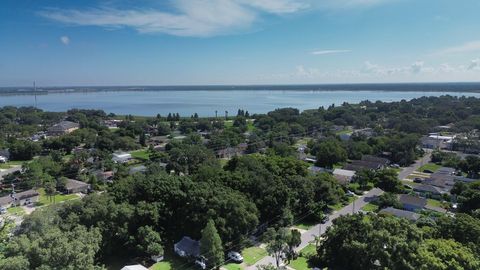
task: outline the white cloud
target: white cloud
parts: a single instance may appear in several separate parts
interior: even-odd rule
[[[471,61],[467,69],[470,70],[479,69],[480,67],[480,59],[475,59],[471,60]]]
[[[310,0],[170,0],[172,12],[152,8],[134,9],[122,9],[110,6],[100,6],[95,8],[82,10],[74,9],[48,9],[38,12],[40,16],[62,23],[79,26],[97,26],[111,29],[124,28],[132,28],[141,33],[160,33],[178,36],[189,36],[202,37],[226,34],[248,29],[265,14],[278,15],[291,14],[306,10],[317,9],[325,10],[351,8],[373,5],[388,2],[393,0],[324,0],[320,1]]]
[[[351,50],[319,50],[317,51],[313,51],[312,54],[315,55],[322,55],[329,54],[344,53],[351,52]]]
[[[69,45],[70,41],[70,38],[67,36],[62,36],[61,35],[60,40],[64,45]]]
[[[417,74],[421,73],[424,69],[424,62],[422,61],[416,61],[418,62],[414,62],[411,66],[411,72],[415,74]]]
[[[449,54],[464,53],[480,51],[480,40],[475,40],[477,41],[473,41],[465,43],[460,45],[447,48],[438,51],[433,54]]]
[[[108,7],[102,7],[86,10],[69,10],[51,9],[40,11],[39,15],[52,20],[71,25],[86,26],[98,26],[108,28],[115,28],[130,27],[141,33],[161,33],[179,36],[195,36],[202,37],[228,33],[250,27],[258,18],[260,12],[278,15],[296,12],[308,7],[308,0],[184,0],[177,0],[172,2],[175,12],[168,12],[152,9],[120,9]]]

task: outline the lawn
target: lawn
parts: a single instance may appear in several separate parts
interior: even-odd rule
[[[345,206],[353,202],[353,201],[358,198],[355,196],[349,196],[351,197],[346,197],[348,198],[347,202],[344,203],[340,202],[336,204],[327,206],[334,211],[337,211],[341,209]]]
[[[70,200],[77,199],[80,197],[75,194],[66,194],[68,195],[61,194],[57,194],[50,200],[49,196],[46,195],[44,190],[43,188],[39,188],[38,191],[40,195],[39,199],[37,203],[37,206],[44,206],[49,205],[55,202],[56,203],[57,203]]]
[[[434,172],[441,168],[443,166],[439,165],[438,165],[434,163],[429,163],[427,164],[426,164],[422,166],[418,169],[418,171],[423,172],[425,170],[430,170],[430,171]]]
[[[132,157],[137,159],[144,160],[149,160],[149,151],[146,149],[142,149],[144,150],[140,150],[131,152]]]
[[[300,251],[300,256],[296,259],[290,262],[289,266],[294,269],[299,270],[307,270],[313,268],[309,265],[308,261],[308,257],[316,254],[316,249],[314,245],[310,244],[304,248]]]
[[[294,227],[295,227],[302,230],[308,230],[312,227],[316,225],[314,222],[304,221],[305,222],[301,222],[294,225]]]
[[[241,270],[245,269],[240,265],[235,263],[230,263],[228,264],[223,266],[223,268],[224,268],[228,270]]]
[[[5,163],[0,163],[0,169],[8,169],[16,165],[22,165],[24,161],[9,161]]]
[[[433,199],[427,199],[427,205],[435,207],[438,207],[443,208],[444,206],[444,205],[441,201]]]
[[[14,215],[21,216],[25,215],[25,211],[22,207],[18,206],[14,207],[11,207],[7,209],[7,212]]]
[[[242,255],[244,259],[245,264],[249,265],[249,266],[253,265],[264,257],[267,256],[267,252],[265,249],[258,247],[249,247],[251,248],[247,248],[242,251]]]
[[[183,260],[178,257],[174,256],[167,255],[166,259],[163,261],[154,264],[148,269],[153,270],[185,270],[194,269],[193,264]]]
[[[369,212],[376,212],[378,210],[378,206],[374,204],[370,203],[367,204],[361,208],[361,210]]]

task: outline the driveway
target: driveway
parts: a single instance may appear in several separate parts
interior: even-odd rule
[[[381,195],[384,192],[380,189],[374,188],[364,195],[356,199],[355,201],[339,210],[334,212],[329,216],[329,220],[324,224],[318,224],[312,227],[306,232],[302,233],[301,238],[302,241],[299,247],[296,248],[296,251],[299,251],[315,240],[315,236],[318,236],[320,231],[322,235],[332,224],[332,221],[337,218],[341,216],[354,213],[358,213],[361,209],[365,205],[373,200],[375,200],[377,196]],[[248,270],[256,270],[258,265],[266,265],[271,264],[275,265],[275,259],[270,256],[266,256],[255,264],[246,268]]]

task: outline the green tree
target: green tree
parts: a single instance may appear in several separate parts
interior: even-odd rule
[[[163,255],[163,247],[161,242],[161,238],[159,233],[153,230],[152,226],[143,226],[138,229],[137,236],[137,248],[141,253],[146,254],[150,256],[154,256]]]
[[[441,239],[427,239],[421,243],[418,249],[417,262],[418,266],[415,269],[424,270],[439,270],[462,269],[480,269],[480,260],[477,253],[472,252],[472,250],[453,240]]]
[[[295,248],[297,248],[301,243],[301,234],[298,230],[294,229],[295,230],[291,230],[287,238],[287,242],[286,240],[287,246],[288,248],[286,253],[288,262],[289,264],[291,260],[295,259],[296,255]]]
[[[200,240],[200,253],[205,256],[209,265],[218,270],[223,263],[224,261],[224,253],[221,239],[214,224],[213,220],[210,219],[205,227],[202,231],[202,236]]]
[[[278,269],[280,266],[281,260],[285,257],[287,249],[288,233],[287,229],[283,228],[276,230],[273,228],[269,228],[264,235],[264,242],[266,242],[266,249],[269,255],[274,257],[276,266]]]
[[[329,168],[333,168],[333,165],[337,164],[337,163],[346,161],[347,157],[347,153],[346,151],[339,141],[333,139],[329,139],[318,144],[315,149],[317,160],[317,165],[323,167]]]

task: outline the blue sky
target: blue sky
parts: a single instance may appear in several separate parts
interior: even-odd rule
[[[288,84],[382,82],[480,81],[480,0],[201,0],[106,0],[102,1],[4,0],[0,4],[0,86],[30,86],[33,80],[42,86],[95,85],[176,85],[199,84]]]

